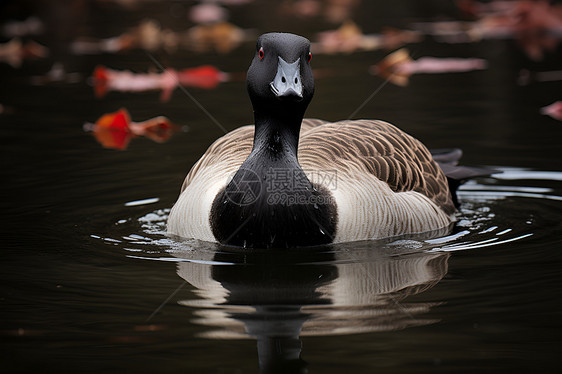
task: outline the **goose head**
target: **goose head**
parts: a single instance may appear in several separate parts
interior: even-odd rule
[[[264,112],[273,115],[281,113],[303,116],[306,109],[312,98],[314,91],[314,80],[310,62],[311,56],[309,40],[303,37],[287,33],[268,33],[259,37],[256,44],[256,51],[247,74],[247,88],[255,112]]]

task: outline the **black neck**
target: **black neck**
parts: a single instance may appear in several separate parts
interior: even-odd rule
[[[266,116],[263,111],[255,111],[255,133],[253,149],[227,186],[216,197],[211,210],[211,224],[214,235],[220,243],[252,247],[289,247],[325,244],[331,242],[335,232],[336,208],[329,198],[331,194],[324,188],[312,185],[299,165],[297,156],[300,128],[304,111],[300,112],[289,110],[285,112],[268,108]]]
[[[266,115],[259,111],[254,111],[255,127],[253,152],[265,152],[276,158],[285,158],[297,161],[297,156],[300,128],[303,117],[302,114],[295,114],[289,111],[284,112],[280,111],[273,114],[269,113]]]

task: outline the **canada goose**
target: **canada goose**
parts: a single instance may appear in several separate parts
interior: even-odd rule
[[[332,123],[315,119],[303,119],[305,111],[313,96],[314,82],[311,66],[310,41],[303,37],[286,33],[267,33],[258,38],[255,54],[247,75],[247,87],[254,111],[255,125],[242,126],[216,140],[192,168],[184,181],[179,198],[171,210],[168,221],[168,232],[183,237],[243,247],[295,247],[364,240],[442,229],[454,221],[455,206],[446,176],[422,143],[389,123],[377,120],[349,120]]]

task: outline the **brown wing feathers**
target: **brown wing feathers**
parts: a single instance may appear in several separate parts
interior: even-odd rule
[[[338,165],[338,170],[343,167],[353,175],[353,170],[360,169],[368,172],[388,184],[394,192],[416,191],[428,197],[448,214],[453,213],[455,209],[450,196],[446,178],[438,165],[434,162],[430,153],[422,143],[392,125],[382,121],[364,120],[353,120],[326,124],[310,130],[301,138],[299,150],[299,161],[307,160],[306,164],[329,168]]]
[[[299,145],[299,160],[305,171],[308,165],[316,169],[337,170],[342,173],[347,173],[352,177],[354,172],[368,172],[388,184],[394,192],[416,191],[428,197],[448,214],[452,214],[455,210],[448,187],[446,177],[433,159],[430,153],[422,143],[390,124],[382,121],[368,120],[343,121],[332,123],[316,119],[305,119],[302,124]],[[212,164],[223,162],[238,167],[250,153],[253,140],[254,126],[243,126],[220,138],[212,144],[204,155],[193,167],[186,178],[182,190],[188,185],[198,170]]]

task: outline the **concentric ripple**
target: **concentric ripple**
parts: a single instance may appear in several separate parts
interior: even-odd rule
[[[447,273],[451,252],[472,250],[528,240],[537,240],[550,233],[562,207],[562,173],[509,168],[494,168],[503,171],[485,179],[466,183],[459,191],[461,206],[454,226],[441,231],[376,240],[290,250],[248,250],[167,236],[166,225],[169,209],[158,209],[136,218],[129,217],[118,220],[107,235],[91,236],[120,249],[131,259],[175,262],[177,275],[194,288],[193,298],[176,301],[181,305],[192,308],[194,316],[193,322],[210,328],[200,336],[222,339],[253,337],[262,340],[276,340],[280,336],[288,336],[296,345],[299,336],[350,334],[401,329],[438,322],[422,316],[440,302],[407,302],[407,296],[424,292],[439,283]]]
[[[362,261],[361,254],[367,248],[373,247],[388,253],[398,254],[419,251],[458,251],[499,245],[530,238],[541,228],[536,226],[534,210],[528,208],[538,202],[547,203],[552,206],[562,207],[562,172],[544,171],[516,168],[494,167],[501,172],[483,180],[469,182],[461,186],[458,193],[461,204],[452,233],[428,233],[381,240],[334,245],[323,250],[338,252],[344,256],[339,261]],[[211,243],[168,236],[166,232],[166,222],[170,209],[158,209],[137,218],[124,218],[115,223],[116,230],[105,235],[96,234],[91,236],[109,244],[117,246],[128,252],[127,257],[152,260],[182,262],[187,261],[218,264],[208,258],[223,250]],[[219,264],[236,264],[228,261],[220,261]]]

